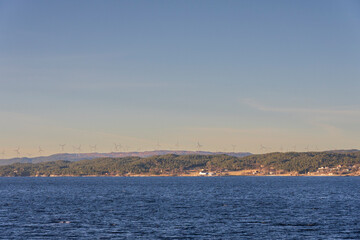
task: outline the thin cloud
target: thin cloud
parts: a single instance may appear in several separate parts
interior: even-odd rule
[[[325,123],[315,122],[312,124],[321,128],[321,129],[329,135],[332,136],[341,136],[343,134],[343,130],[333,125]]]
[[[193,128],[186,128],[187,130],[192,131],[212,132],[228,133],[247,134],[265,134],[263,133],[269,134],[273,134],[287,131],[286,129],[272,128],[243,128],[241,129],[237,128],[233,128],[209,127],[195,127]]]
[[[147,89],[148,88],[157,88],[166,87],[167,85],[166,83],[162,82],[79,82],[75,83],[69,84],[68,85],[69,88],[87,90],[98,90],[103,89],[101,90],[118,89],[141,88]]]
[[[242,102],[251,107],[261,111],[268,112],[288,113],[303,114],[316,114],[337,115],[349,115],[356,116],[354,115],[360,116],[360,110],[356,109],[345,109],[347,108],[339,109],[327,109],[305,108],[288,108],[276,107],[266,106],[258,103],[253,100],[249,99],[246,99],[242,101]]]

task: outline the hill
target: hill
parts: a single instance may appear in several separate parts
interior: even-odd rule
[[[90,160],[83,160],[74,162],[66,161],[59,161],[38,163],[34,164],[28,163],[17,163],[10,165],[0,167],[0,176],[88,176],[93,175],[100,176],[155,175],[181,175],[186,174],[190,171],[199,171],[204,168],[207,171],[216,171],[220,173],[228,171],[251,170],[256,170],[265,174],[270,174],[277,171],[285,173],[295,172],[300,174],[325,172],[328,173],[342,174],[359,173],[360,159],[360,152],[350,153],[309,152],[305,153],[273,153],[258,155],[252,155],[241,158],[227,155],[178,155],[172,154],[153,156],[145,158],[135,157],[111,158],[102,158]]]
[[[78,153],[80,154],[72,153],[64,153],[56,154],[48,156],[43,156],[31,158],[23,157],[25,158],[0,159],[0,165],[7,165],[15,163],[35,163],[55,161],[59,160],[68,161],[74,161],[85,160],[100,158],[112,158],[131,157],[129,156],[135,157],[139,157],[143,158],[160,155],[174,154],[179,155],[227,155],[231,156],[240,157],[251,155],[251,153],[245,152],[219,152],[197,151],[188,151],[180,150],[176,151],[168,150],[160,150],[156,151],[132,152],[122,152],[100,153]]]

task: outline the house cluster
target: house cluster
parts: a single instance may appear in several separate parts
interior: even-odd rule
[[[216,172],[213,172],[207,171],[203,169],[199,172],[200,177],[201,176],[216,176]]]
[[[360,170],[360,166],[359,165],[347,166],[343,165],[339,165],[335,167],[321,167],[317,169],[316,174],[325,175],[344,175],[356,172]]]
[[[273,167],[264,167],[262,164],[259,169],[253,171],[252,174],[255,175],[276,175],[283,174],[286,172],[283,170],[278,170]]]

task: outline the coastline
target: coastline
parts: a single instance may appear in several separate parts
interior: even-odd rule
[[[176,174],[135,174],[115,175],[111,175],[107,174],[103,175],[44,175],[22,176],[1,176],[4,177],[30,177],[34,178],[41,177],[39,178],[46,177],[54,177],[52,178],[61,177],[206,177],[204,178],[211,177],[223,177],[240,176],[263,177],[343,177],[356,176],[360,176],[360,173],[342,174],[318,174],[314,173],[306,174],[299,174],[295,172],[286,173],[278,174],[255,174],[251,173],[255,170],[243,170],[239,171],[230,171],[210,176],[200,175],[198,171],[194,171],[190,173]]]

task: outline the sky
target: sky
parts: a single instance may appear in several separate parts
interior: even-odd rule
[[[47,155],[62,151],[59,144],[66,144],[64,151],[72,152],[81,145],[81,152],[91,152],[90,145],[97,145],[97,152],[110,152],[115,150],[114,143],[121,144],[121,151],[141,151],[159,149],[198,150],[197,143],[202,145],[200,150],[217,151],[247,151],[255,153],[278,151],[319,151],[329,149],[343,149],[360,148],[360,2],[348,0],[327,0],[269,1],[265,0],[221,1],[55,1],[10,1],[0,0],[0,158]]]

